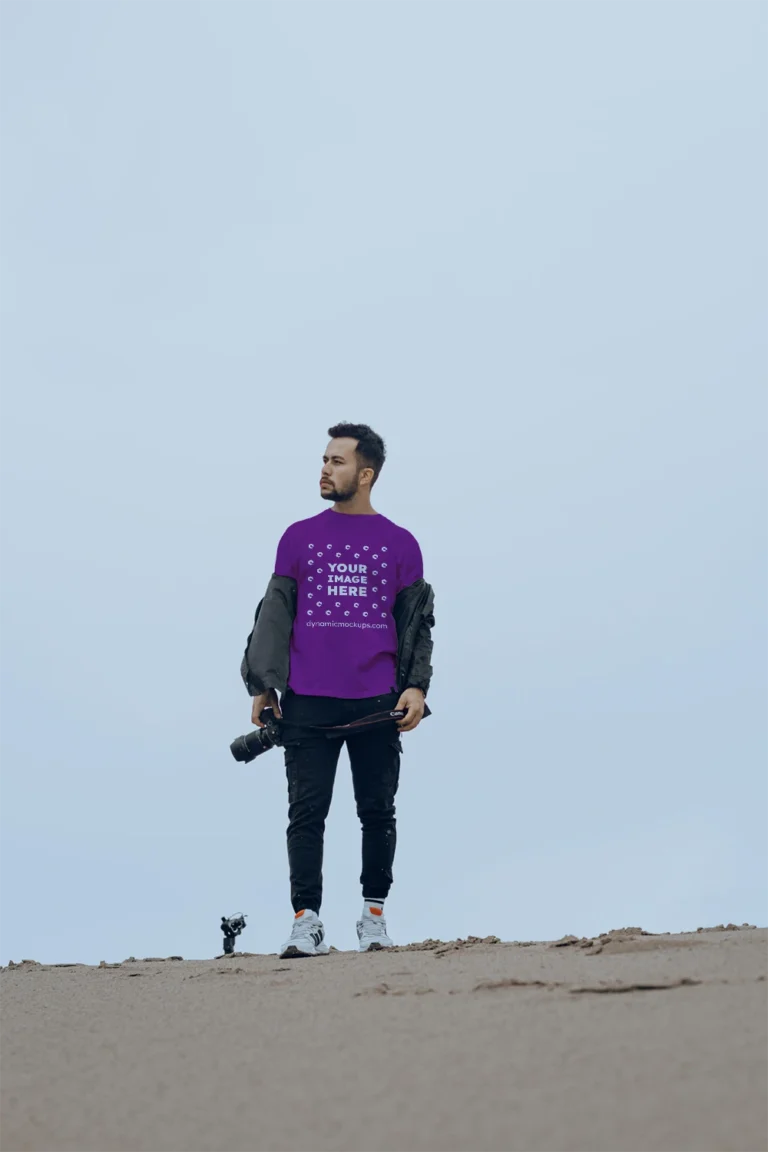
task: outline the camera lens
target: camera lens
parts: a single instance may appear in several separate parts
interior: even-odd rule
[[[275,745],[266,729],[257,729],[247,734],[239,737],[230,746],[231,753],[237,762],[248,763]]]

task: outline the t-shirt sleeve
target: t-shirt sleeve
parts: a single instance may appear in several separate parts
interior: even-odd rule
[[[399,563],[398,578],[399,589],[405,588],[416,581],[423,578],[423,561],[421,549],[416,539],[412,534],[405,532],[402,544]]]
[[[298,558],[294,532],[289,527],[280,539],[277,549],[274,571],[275,575],[298,579]]]

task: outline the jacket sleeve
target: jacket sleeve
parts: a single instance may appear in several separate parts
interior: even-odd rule
[[[245,652],[241,665],[241,675],[250,696],[257,696],[270,688],[284,693],[288,681],[290,656],[290,642],[296,611],[296,581],[289,577],[272,575],[264,597],[257,608],[253,628],[247,640]]]
[[[433,643],[431,631],[435,623],[434,615],[431,610],[422,616],[419,622],[415,639],[412,659],[407,677],[406,687],[415,687],[421,689],[426,697],[428,692],[433,672],[431,663],[433,648]]]

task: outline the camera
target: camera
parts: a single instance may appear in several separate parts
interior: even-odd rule
[[[221,927],[223,934],[223,950],[226,955],[234,954],[236,937],[242,932],[246,925],[246,916],[242,914],[227,918],[222,916],[221,923]]]
[[[237,762],[248,763],[273,747],[282,746],[283,742],[280,721],[275,717],[273,708],[265,708],[260,714],[260,719],[265,726],[260,729],[256,729],[237,738],[230,746],[231,753]]]

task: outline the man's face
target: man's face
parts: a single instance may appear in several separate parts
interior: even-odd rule
[[[323,465],[321,473],[320,492],[322,498],[337,503],[351,500],[357,493],[360,486],[360,471],[356,453],[357,440],[349,438],[339,438],[330,441],[323,459]]]

